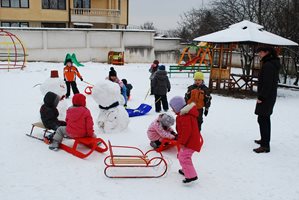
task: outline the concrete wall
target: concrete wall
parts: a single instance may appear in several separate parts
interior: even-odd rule
[[[17,28],[6,28],[4,29],[16,35],[21,39],[25,46],[29,55],[27,60],[32,61],[46,61],[59,62],[63,61],[67,53],[74,53],[77,55],[77,59],[81,62],[92,61],[103,62],[107,62],[107,56],[109,51],[125,51],[125,62],[132,63],[136,62],[141,63],[149,63],[153,61],[155,57],[154,52],[154,41],[153,37],[154,33],[153,31],[118,30],[96,29],[53,29],[27,28],[23,29]]]
[[[159,60],[161,64],[162,63],[177,63],[179,59],[180,55],[180,50],[182,47],[180,43],[180,39],[178,38],[155,38],[154,43],[155,55],[155,59]]]

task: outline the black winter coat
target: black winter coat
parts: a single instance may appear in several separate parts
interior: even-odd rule
[[[49,92],[45,95],[44,100],[44,104],[41,106],[40,111],[41,119],[43,123],[44,126],[48,129],[56,130],[59,126],[61,124],[58,118],[59,113],[56,107],[57,107],[59,100],[59,96],[52,92]]]
[[[268,55],[264,57],[261,59],[262,65],[258,79],[258,99],[262,101],[262,103],[256,104],[255,114],[257,115],[266,116],[270,116],[273,112],[273,108],[275,104],[277,95],[277,90],[279,78],[279,73],[280,67],[281,67],[279,58],[274,58]]]
[[[155,75],[151,82],[151,87],[153,91],[152,91],[154,95],[166,95],[168,91],[169,92],[171,88],[169,78],[168,80],[167,72],[164,70],[158,70],[155,74]]]

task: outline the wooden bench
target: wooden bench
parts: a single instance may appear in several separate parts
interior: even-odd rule
[[[188,75],[189,78],[191,73],[193,75],[195,72],[200,71],[204,73],[209,73],[210,71],[210,66],[203,66],[205,65],[199,66],[190,66],[176,65],[172,65],[174,66],[169,66],[169,70],[168,73],[170,78],[171,76],[171,74],[178,73],[178,74],[183,73],[187,73]]]

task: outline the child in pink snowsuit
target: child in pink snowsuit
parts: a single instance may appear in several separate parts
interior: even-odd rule
[[[150,125],[147,131],[148,138],[149,138],[151,142],[150,143],[151,146],[156,149],[157,148],[161,145],[161,140],[164,138],[170,139],[174,139],[176,138],[176,134],[172,128],[171,127],[174,123],[174,119],[171,115],[165,114],[160,114],[158,118],[150,124]]]
[[[178,158],[182,169],[179,170],[179,173],[185,176],[183,183],[188,183],[194,181],[198,179],[197,174],[192,162],[192,156],[195,151],[200,152],[203,143],[203,139],[199,131],[197,118],[199,114],[195,103],[191,103],[187,105],[183,97],[176,96],[170,100],[170,105],[173,110],[177,115],[176,120],[176,128],[178,135],[178,142],[181,146],[180,150],[178,154]]]

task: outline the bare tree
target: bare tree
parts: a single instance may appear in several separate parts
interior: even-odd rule
[[[140,29],[149,30],[155,30],[156,29],[153,22],[145,22],[144,24],[140,26]]]

